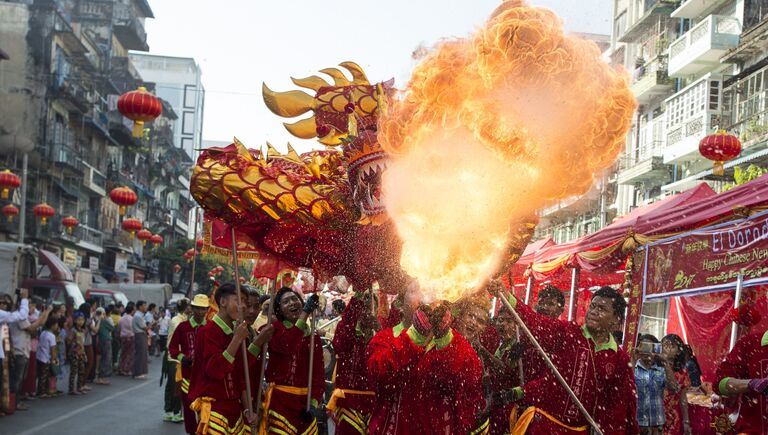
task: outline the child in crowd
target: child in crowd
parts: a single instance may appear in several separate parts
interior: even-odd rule
[[[86,331],[84,314],[77,310],[74,314],[74,325],[69,332],[67,339],[67,357],[70,366],[69,381],[69,395],[81,395],[86,393],[85,386],[85,371],[86,355],[84,342]],[[75,383],[77,380],[77,389]]]
[[[52,367],[58,366],[58,358],[56,354],[56,336],[59,332],[59,325],[57,320],[53,318],[49,318],[46,322],[44,329],[39,338],[36,356],[37,364],[37,398],[48,398],[55,394],[55,390],[52,391],[49,380],[52,373]]]

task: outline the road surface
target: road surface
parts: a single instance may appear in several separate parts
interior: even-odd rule
[[[92,391],[82,396],[73,396],[65,395],[48,399],[40,399],[29,402],[30,410],[17,412],[13,415],[0,417],[0,433],[10,435],[30,435],[45,434],[77,435],[88,434],[127,435],[145,434],[162,435],[184,435],[183,425],[162,421],[164,401],[163,396],[164,389],[158,386],[161,368],[160,358],[150,357],[148,380],[139,381],[124,377],[112,377],[110,386],[91,385]],[[58,385],[59,390],[66,389],[66,385]]]

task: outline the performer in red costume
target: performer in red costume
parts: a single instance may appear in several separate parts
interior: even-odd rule
[[[249,434],[253,416],[244,416],[245,397],[244,364],[248,364],[252,372],[260,361],[260,347],[269,340],[274,332],[272,327],[265,327],[248,347],[248,362],[244,361],[241,350],[241,342],[248,337],[248,325],[244,322],[235,325],[235,319],[238,314],[236,289],[234,284],[228,283],[218,288],[215,297],[219,310],[206,325],[198,330],[195,343],[195,356],[192,369],[189,397],[193,401],[191,408],[200,415],[196,435],[234,435]]]
[[[321,339],[315,336],[313,361],[310,361],[310,329],[306,318],[319,306],[319,299],[316,294],[310,295],[305,304],[299,294],[287,287],[282,287],[275,296],[275,316],[277,320],[272,324],[275,332],[268,348],[269,361],[265,378],[269,384],[264,401],[264,415],[261,420],[260,434],[272,432],[288,435],[301,434],[318,434],[316,417],[305,412],[309,381],[308,374],[310,363],[313,371],[311,398],[314,408],[321,401],[325,390],[325,383]]]
[[[603,428],[605,434],[638,433],[636,417],[629,411],[635,409],[636,395],[629,364],[629,357],[618,346],[610,332],[624,311],[625,300],[610,287],[604,287],[594,294],[586,316],[586,323],[583,327],[571,322],[560,321],[537,313],[511,295],[510,302],[553,362],[586,409]],[[589,428],[588,423],[566,392],[551,373],[545,371],[539,379],[526,380],[525,386],[513,390],[513,398],[519,402],[523,411],[511,430],[512,434],[588,434]],[[608,367],[626,361],[624,366]],[[494,283],[493,288],[500,288],[501,283]]]
[[[412,314],[412,322],[402,322],[396,326],[379,332],[370,342],[367,349],[367,365],[376,389],[376,403],[369,427],[369,434],[465,434],[488,433],[488,419],[477,419],[485,404],[482,389],[482,367],[479,359],[467,340],[450,328],[451,314],[443,303],[436,308],[423,305]],[[408,319],[408,311],[412,311],[412,304],[404,304],[404,319]]]
[[[171,359],[178,361],[177,370],[177,381],[180,385],[185,430],[187,434],[194,434],[197,426],[195,414],[190,408],[192,402],[188,396],[193,363],[195,356],[195,338],[200,327],[206,324],[206,316],[209,306],[208,296],[199,293],[194,298],[191,304],[193,314],[189,319],[180,323],[175,329],[168,347],[168,351]]]
[[[751,435],[763,435],[768,433],[768,331],[750,334],[739,339],[734,347],[717,369],[715,378],[721,395],[732,397],[739,396],[740,406],[739,416],[735,426],[736,433]]]
[[[332,413],[336,424],[336,435],[368,434],[368,423],[372,413],[375,397],[366,366],[366,345],[380,328],[375,316],[375,298],[370,291],[354,296],[344,311],[336,329],[333,341],[333,348],[336,354],[337,365],[334,391],[327,405],[327,409]]]

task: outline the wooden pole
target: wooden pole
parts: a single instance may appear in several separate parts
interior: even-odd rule
[[[196,267],[197,253],[198,225],[198,219],[199,209],[195,206],[194,213],[194,239],[193,244],[194,254],[192,260],[190,283],[189,288],[186,296],[191,300],[193,296],[192,293],[194,289],[195,271]],[[234,249],[234,235],[233,237],[233,251]],[[236,251],[235,253],[232,255],[236,255]],[[238,289],[239,292],[239,286]]]
[[[267,355],[269,342],[266,342],[261,351],[262,358],[260,370],[259,381],[257,389],[257,402],[256,409],[258,413],[257,420],[255,427],[259,427],[259,420],[266,417],[261,414],[262,400],[262,389],[264,382],[265,372],[267,360]],[[273,314],[274,312],[276,288],[275,289],[276,281],[268,280],[268,286],[270,290],[270,303],[267,320],[267,325],[271,325],[273,320]]]
[[[239,322],[245,322],[242,304],[242,293],[239,278],[239,267],[235,233],[234,227],[232,225],[231,230],[232,256],[234,272],[234,277],[237,295]],[[248,358],[246,340],[241,341],[241,347],[244,364],[244,369],[246,392],[246,398],[247,408],[249,415],[253,415],[253,408],[251,390],[249,367],[247,362]]]
[[[306,411],[309,412],[311,408],[311,402],[313,375],[314,348],[315,340],[316,315],[313,311],[312,316],[310,335],[310,345],[308,379],[308,384],[306,406]]]
[[[545,363],[555,376],[558,382],[566,391],[569,396],[574,402],[587,421],[593,427],[595,435],[604,435],[599,426],[592,417],[583,405],[570,387],[567,382],[562,376],[547,354],[514,309],[504,293],[500,291],[500,298],[513,315],[520,328],[531,342],[536,350],[541,356]]]
[[[742,294],[743,287],[744,275],[741,273],[737,275],[737,280],[734,298],[734,309],[738,310]],[[731,333],[729,345],[729,351],[733,350],[737,341],[738,337],[738,323],[734,321],[731,327]]]

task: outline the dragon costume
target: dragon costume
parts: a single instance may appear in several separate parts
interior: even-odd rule
[[[345,62],[339,65],[350,72],[352,80],[335,67],[320,70],[332,79],[332,84],[319,76],[291,80],[297,85],[314,91],[314,95],[298,90],[275,92],[263,85],[264,100],[269,110],[282,117],[297,117],[312,111],[312,116],[284,125],[291,134],[304,139],[317,138],[327,149],[299,154],[288,144],[288,153],[282,154],[267,143],[267,151],[248,149],[238,141],[224,148],[209,148],[202,152],[193,173],[190,191],[209,217],[236,227],[239,248],[256,250],[261,256],[270,256],[296,267],[311,268],[323,283],[333,276],[345,275],[355,288],[367,288],[377,280],[382,291],[396,294],[408,277],[399,266],[401,244],[392,223],[388,221],[381,191],[381,178],[387,167],[387,156],[377,140],[378,115],[387,108],[387,102],[393,93],[392,80],[371,85],[362,69],[354,62]],[[509,248],[509,264],[513,263],[525,247],[536,223],[532,220],[512,224]],[[207,241],[214,247],[228,248],[230,244],[229,232],[220,231]]]

